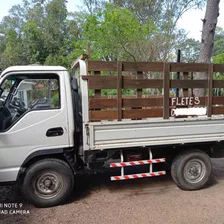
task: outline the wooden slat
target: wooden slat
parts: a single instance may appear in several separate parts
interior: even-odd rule
[[[122,117],[125,119],[130,118],[134,119],[141,118],[160,117],[164,116],[163,115],[163,109],[161,108],[155,108],[151,109],[142,109],[124,110],[122,112]],[[104,111],[100,110],[92,111],[90,109],[89,113],[90,119],[91,121],[100,120],[108,120],[117,119],[117,111],[113,110]],[[224,107],[212,107],[212,114],[216,115],[219,114],[224,114]]]
[[[213,96],[212,99],[212,104],[215,105],[224,105],[224,97],[220,96]],[[208,97],[199,97],[200,101],[200,104],[196,105],[197,106],[203,106],[208,105]],[[171,98],[170,100],[170,106],[171,104]],[[179,99],[181,102],[181,97]]]
[[[135,89],[142,88],[162,88],[163,86],[163,80],[157,79],[131,79],[128,77],[122,77],[123,79],[123,88],[137,88]],[[116,76],[102,76],[96,77],[92,76],[88,76],[83,79],[88,79],[89,81],[89,89],[116,89]],[[207,80],[170,80],[170,88],[207,88]],[[212,86],[215,88],[224,88],[224,80],[213,80],[214,85]]]
[[[146,88],[162,88],[163,86],[163,80],[155,79],[130,79],[130,77],[123,76],[122,78],[123,80],[123,88],[143,89]],[[88,85],[89,89],[116,89],[117,87],[117,81],[116,83],[117,77],[115,76],[86,76],[88,77],[84,77],[84,79],[88,79]]]
[[[100,109],[113,108],[117,108],[117,99],[109,99],[103,98],[105,99],[100,98],[98,99],[94,98],[90,98],[89,103],[89,109]]]
[[[163,70],[163,63],[161,62],[123,62],[123,71],[143,71],[148,72],[146,71],[162,72]],[[171,72],[207,72],[209,64],[199,63],[171,63]],[[117,62],[101,61],[97,61],[89,60],[88,63],[88,71],[98,71],[96,70],[105,71],[116,71],[117,69]],[[224,72],[224,65],[222,64],[215,64],[214,67],[214,72]]]
[[[213,88],[224,88],[224,80],[213,80]]]
[[[161,62],[123,62],[123,71],[142,71],[146,72],[150,71],[155,72],[163,72],[163,63]]]
[[[123,99],[123,106],[124,108],[131,107],[142,107],[159,106],[163,106],[163,98],[143,98],[139,99],[135,98],[133,99]]]
[[[123,98],[122,101],[122,107],[124,108],[128,108],[147,107],[159,107],[163,106],[163,98],[139,98],[141,99],[135,98]],[[113,108],[117,108],[117,99],[116,99],[98,98],[100,99],[91,98],[89,102],[89,108],[92,109],[100,109]],[[213,105],[224,105],[224,97],[217,96],[213,96],[212,99]],[[196,105],[197,106],[203,106],[207,105],[208,99],[207,97],[200,97],[200,104]],[[169,100],[169,104],[171,107],[172,103],[172,98],[170,98]],[[180,103],[182,98],[183,97],[178,97]],[[174,106],[176,105],[175,103]]]
[[[109,110],[105,111],[101,110],[91,111],[90,109],[89,113],[89,117],[91,121],[107,120],[117,119],[117,111],[115,110]]]
[[[136,89],[143,88],[141,89],[148,88],[163,88],[163,80],[161,79],[130,79],[130,77],[122,76],[123,82],[123,88],[131,88]],[[117,89],[116,82],[117,77],[115,76],[88,76],[83,78],[90,80],[88,81],[89,89]],[[170,88],[207,88],[207,80],[170,80]],[[224,80],[213,80],[213,88],[224,88]]]
[[[122,119],[122,64],[123,63],[119,62],[117,64],[117,117],[118,121],[121,121]]]
[[[224,97],[220,96],[213,96],[212,99],[212,104],[215,105],[224,105]],[[199,97],[200,101],[200,104],[196,105],[197,106],[203,106],[208,105],[208,97]],[[180,100],[181,102],[181,97]],[[171,106],[171,103],[170,104]]]
[[[125,76],[123,84],[123,88],[137,88],[135,89],[143,88],[141,89],[148,88],[163,88],[163,80],[157,79],[127,79]]]
[[[214,69],[213,67],[214,72],[217,72],[224,73],[224,64],[214,64]]]
[[[163,106],[163,98],[140,98],[142,99],[134,98],[123,98],[122,101],[122,107],[124,108],[143,107],[159,107]],[[89,103],[89,108],[92,109],[100,109],[113,108],[117,108],[117,99],[99,98],[90,98]],[[214,96],[213,95],[212,100],[213,105],[224,105],[224,97],[222,96]],[[197,106],[204,106],[208,104],[208,97],[200,97],[200,104],[196,105]],[[169,100],[169,104],[171,107],[172,103],[172,98],[170,98]],[[180,103],[182,98],[183,97],[178,97]]]
[[[212,107],[212,114],[215,115],[220,114],[224,114],[224,107]]]
[[[115,76],[101,76],[97,77],[91,76],[86,77],[88,78],[88,88],[91,89],[116,89],[117,87],[117,81],[116,83],[117,77]]]
[[[222,96],[213,96],[212,99],[212,105],[224,105],[224,97]],[[200,101],[200,104],[196,105],[197,106],[203,106],[208,105],[208,97],[199,97]],[[181,101],[181,97],[180,96],[179,101]],[[170,106],[171,104],[171,97],[170,99]]]
[[[212,113],[212,101],[213,89],[212,84],[213,86],[213,64],[209,64],[208,80],[208,101],[207,112],[207,116],[210,117],[211,117]]]
[[[171,86],[171,88],[207,88],[207,80],[170,80]]]
[[[203,105],[203,106],[207,105],[208,98],[206,97],[199,97],[200,101],[200,104],[198,105]]]
[[[224,97],[222,96],[216,96],[212,98],[212,101],[213,105],[224,105]]]
[[[135,98],[125,98],[127,99],[122,99],[122,104],[123,108],[135,108],[144,107],[163,106],[163,98],[139,98],[141,99]],[[100,109],[113,108],[117,108],[117,99],[113,99],[99,98],[100,99],[91,98],[89,101],[89,108],[92,109]],[[171,98],[170,101],[171,103]]]
[[[163,89],[164,91],[163,95],[164,93],[163,100],[163,119],[169,119],[169,98],[170,82],[170,64],[168,63],[164,63],[163,74]]]
[[[155,108],[153,109],[137,109],[129,110],[125,110],[121,111],[123,112],[123,118],[127,118],[126,119],[130,118],[134,119],[143,118],[158,117],[162,117],[163,115],[163,109],[161,108]]]
[[[208,70],[208,64],[200,63],[170,63],[171,65],[170,64],[171,70],[170,68],[171,72],[207,72]]]
[[[123,119],[134,119],[143,118],[158,117],[162,117],[163,115],[163,109],[161,108],[155,108],[153,109],[142,109],[124,110],[122,111],[122,115]],[[107,110],[109,111],[89,111],[89,116],[91,121],[100,120],[108,120],[117,119],[117,111]]]
[[[88,63],[88,71],[117,71],[117,62],[100,61],[93,61],[89,60]]]

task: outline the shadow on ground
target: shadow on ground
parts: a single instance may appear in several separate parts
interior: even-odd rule
[[[111,182],[110,177],[112,175],[119,175],[119,173],[105,172],[107,173],[93,174],[84,175],[76,177],[74,190],[70,199],[68,203],[72,203],[72,202],[81,200],[89,196],[93,192],[98,191],[103,188],[108,190],[111,192],[121,191],[123,189],[130,189],[130,191],[139,194],[139,188],[143,193],[142,189],[150,189],[151,192],[161,193],[164,189],[176,187],[169,172],[166,176],[138,179],[133,180],[117,181]],[[0,203],[8,203],[10,202],[17,203],[15,202],[27,204],[26,203],[19,190],[18,186],[14,185],[8,186],[0,186]],[[214,185],[218,182],[224,179],[224,159],[219,159],[217,160],[213,160],[213,174],[206,188],[212,187]]]

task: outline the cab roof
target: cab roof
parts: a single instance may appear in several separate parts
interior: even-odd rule
[[[0,76],[4,76],[6,73],[11,72],[18,72],[25,71],[23,72],[32,71],[66,71],[67,69],[61,66],[47,66],[31,65],[28,65],[24,66],[13,66],[9,67],[3,71],[0,75]]]

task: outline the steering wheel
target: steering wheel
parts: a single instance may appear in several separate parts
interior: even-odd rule
[[[14,122],[17,118],[18,117],[20,116],[20,112],[19,114],[18,111],[14,111],[16,112],[12,115],[11,120],[11,124],[15,123]]]

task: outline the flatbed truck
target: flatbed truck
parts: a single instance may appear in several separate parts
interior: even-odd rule
[[[0,183],[18,182],[22,192],[29,202],[39,207],[47,207],[59,205],[67,200],[73,189],[76,180],[75,176],[90,172],[94,173],[110,169],[119,169],[120,175],[110,177],[112,181],[132,179],[165,175],[167,171],[171,171],[171,176],[179,188],[185,190],[197,190],[203,188],[209,181],[212,171],[211,157],[224,157],[224,96],[214,96],[214,89],[224,88],[224,81],[215,79],[215,73],[224,73],[224,65],[214,64],[192,63],[142,62],[129,62],[97,61],[89,60],[86,55],[82,55],[72,63],[72,73],[60,66],[14,66],[8,68],[0,74]],[[191,79],[194,72],[207,72],[208,80],[197,80]],[[191,89],[202,88],[206,89],[206,96],[196,96]],[[173,79],[175,72],[181,72],[181,80]],[[147,95],[151,89],[156,89],[159,95]],[[172,90],[178,88],[182,96],[176,96]],[[105,96],[109,91],[113,92],[114,96]]]

